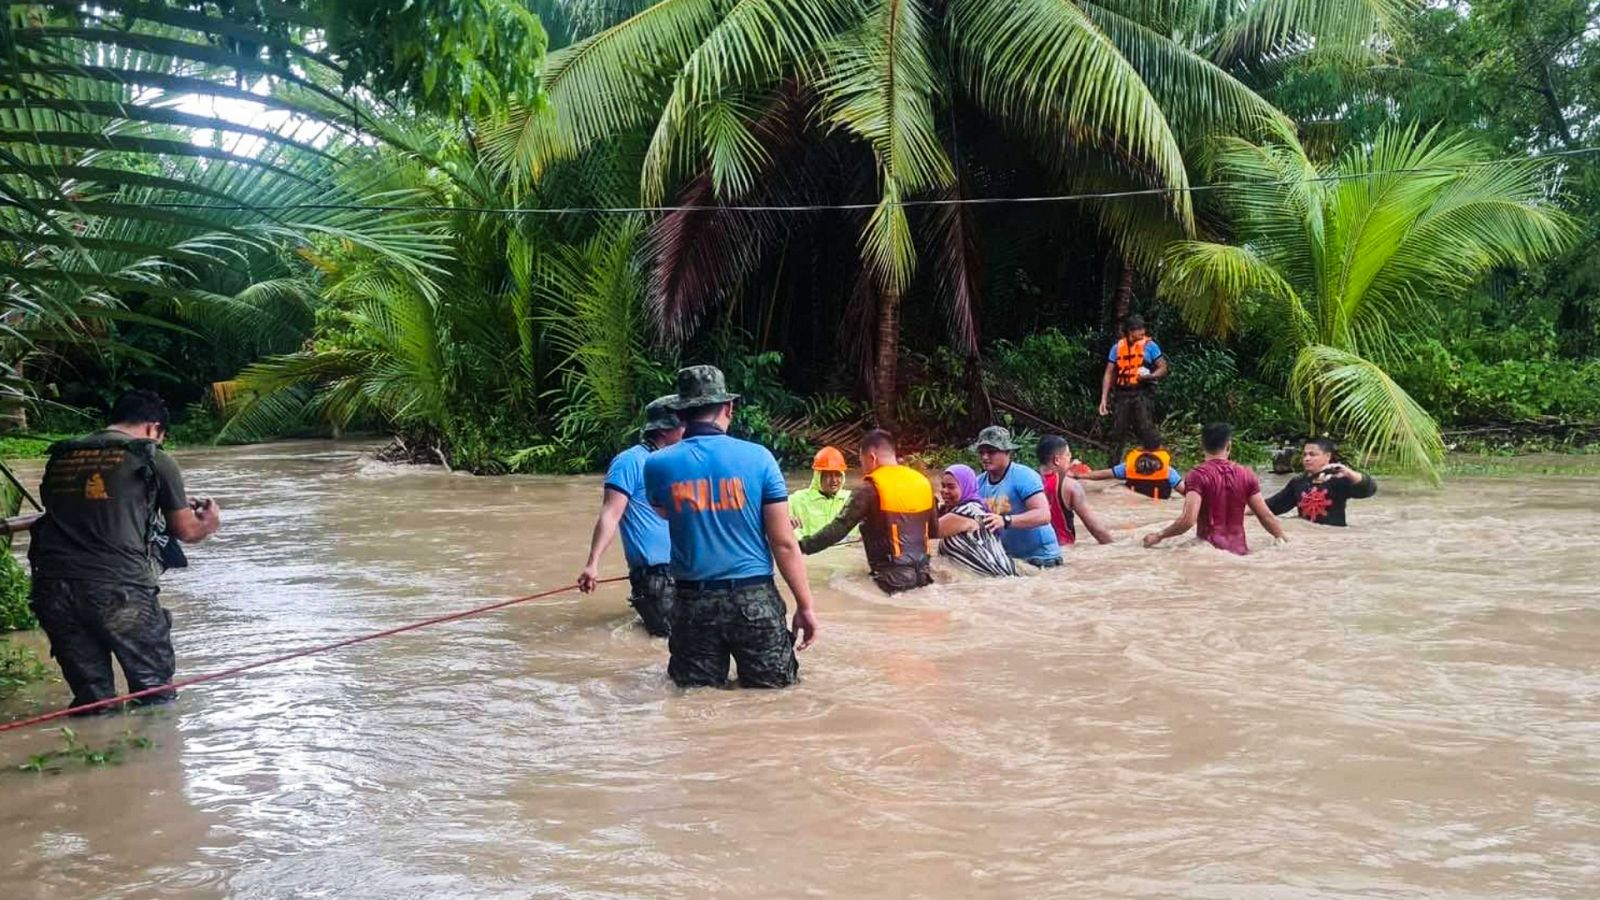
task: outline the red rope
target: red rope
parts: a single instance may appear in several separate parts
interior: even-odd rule
[[[429,626],[474,616],[519,604],[576,590],[576,585],[567,586],[436,617],[373,633],[300,650],[219,671],[209,673],[83,705],[64,709],[0,725],[0,733],[37,725],[70,715],[105,708],[131,700],[218,680],[279,663],[403,633]],[[599,580],[597,584],[607,584],[626,580],[625,576]]]

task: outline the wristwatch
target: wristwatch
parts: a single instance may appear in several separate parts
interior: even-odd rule
[[[1011,527],[1012,521],[1012,517],[1009,515],[1002,515],[1003,528],[1008,529]]]

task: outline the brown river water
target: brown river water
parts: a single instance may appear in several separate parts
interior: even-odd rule
[[[677,691],[665,677],[665,646],[637,631],[618,585],[587,598],[569,594],[192,688],[173,709],[74,723],[83,742],[99,747],[132,732],[154,742],[103,768],[74,763],[40,775],[15,768],[62,743],[53,727],[0,735],[0,897],[506,897],[893,896],[1297,898],[1320,897],[1592,897],[1600,895],[1600,568],[1596,538],[1600,485],[1572,476],[1455,479],[1443,491],[1387,482],[1374,500],[1354,502],[1348,531],[1287,522],[1292,546],[1276,550],[1253,523],[1254,556],[1239,559],[1192,543],[1147,552],[1130,540],[1177,510],[1115,489],[1091,493],[1120,543],[1072,550],[1066,569],[1019,581],[955,581],[888,599],[866,582],[859,547],[837,548],[810,561],[824,632],[802,659],[803,685],[787,692]],[[166,578],[163,598],[174,614],[181,677],[572,581],[581,565],[600,492],[598,478],[477,478],[372,463],[357,446],[307,443],[179,453],[194,492],[214,494],[225,507],[225,532],[191,553],[193,567]],[[58,681],[0,710],[8,718],[67,699]]]

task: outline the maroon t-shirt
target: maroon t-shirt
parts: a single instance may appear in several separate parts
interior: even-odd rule
[[[1202,503],[1198,521],[1198,536],[1219,548],[1240,555],[1248,554],[1244,522],[1244,515],[1249,498],[1260,491],[1260,481],[1252,471],[1229,460],[1211,459],[1190,470],[1186,478],[1188,491],[1201,495]]]

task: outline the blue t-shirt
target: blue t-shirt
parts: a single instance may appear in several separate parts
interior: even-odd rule
[[[1127,468],[1125,463],[1118,463],[1113,466],[1111,471],[1115,479],[1120,480],[1126,480],[1127,476]],[[1182,474],[1175,468],[1169,466],[1168,482],[1170,487],[1176,488],[1182,479]]]
[[[643,468],[647,495],[653,506],[666,510],[671,542],[671,572],[674,578],[697,581],[749,578],[773,575],[773,563],[762,518],[764,505],[788,500],[787,486],[775,458],[765,447],[718,433],[701,433],[650,455]]]
[[[1154,339],[1147,339],[1144,348],[1144,358],[1146,366],[1153,366],[1162,355],[1162,351]],[[1115,364],[1118,360],[1117,349],[1121,342],[1119,341],[1112,344],[1107,358],[1109,362]]]
[[[1017,516],[1025,512],[1028,498],[1044,492],[1043,482],[1038,472],[1024,465],[1012,461],[999,484],[991,483],[987,472],[979,477],[979,493],[990,509],[1003,515]],[[1000,533],[1001,542],[1011,557],[1026,560],[1060,558],[1060,548],[1052,526],[1047,523],[1031,528],[1014,527],[1003,529]]]
[[[620,493],[629,501],[619,527],[625,555],[629,569],[666,564],[669,560],[671,546],[667,523],[653,509],[645,491],[644,468],[651,451],[645,445],[636,445],[614,456],[606,474],[605,488]]]

